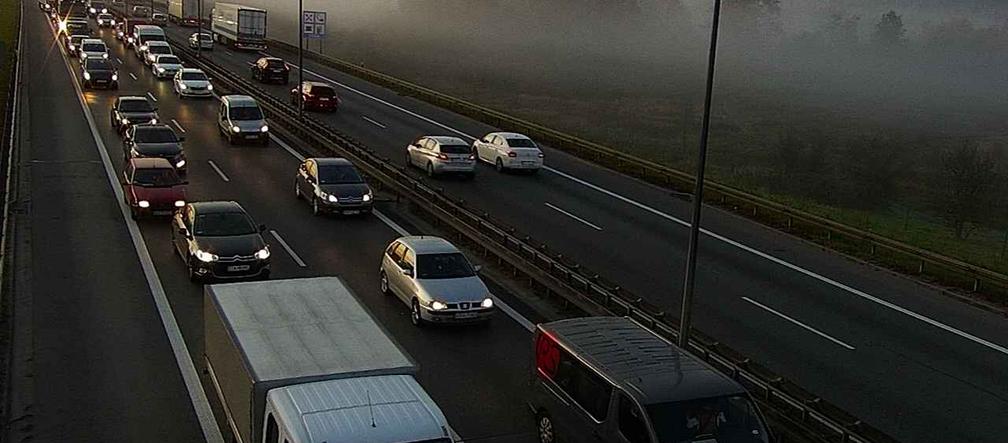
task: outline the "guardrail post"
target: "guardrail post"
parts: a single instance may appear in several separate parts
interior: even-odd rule
[[[922,259],[919,263],[918,271],[916,271],[920,274],[922,274],[924,270],[924,266],[925,264],[923,260]]]
[[[979,291],[981,284],[980,279],[978,278],[974,278],[974,282],[972,291],[975,292]]]

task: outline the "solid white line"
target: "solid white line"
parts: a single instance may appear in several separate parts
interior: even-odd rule
[[[186,132],[187,132],[177,120],[173,119],[171,120],[173,123],[181,132],[185,133]]]
[[[818,335],[831,341],[849,350],[855,350],[855,348],[842,341],[831,336],[803,323],[784,314],[776,310],[754,300],[748,297],[740,297],[744,300],[771,313],[776,315],[792,323]]]
[[[123,64],[123,62],[120,58],[116,57],[117,62],[121,65]]]
[[[300,161],[304,161],[305,157],[301,154],[295,150],[289,145],[285,142],[271,133],[268,135],[271,139],[283,148],[289,153]]]
[[[230,181],[229,179],[224,173],[212,160],[208,160],[209,165],[213,168],[222,179],[225,183]]]
[[[586,220],[571,213],[551,204],[547,202],[545,205],[550,208],[563,214],[569,217],[593,228],[600,231],[604,229]]]
[[[129,73],[130,77],[134,80],[138,80],[137,76],[132,73]]]
[[[158,101],[156,97],[150,92],[147,92],[147,96],[149,97],[156,102]]]
[[[367,121],[385,130],[386,126],[366,116],[362,116],[362,118]]]
[[[275,229],[270,231],[272,235],[281,245],[298,265],[303,268],[307,266],[305,262],[296,254],[286,241],[285,242]]]
[[[126,205],[124,195],[105,145],[100,135],[92,114],[84,99],[84,95],[79,83],[73,80],[80,104],[89,126],[109,182],[135,249],[175,358],[205,439],[212,443],[223,443],[223,439],[194,365],[170,304],[137,223],[131,218],[129,209]],[[76,77],[68,59],[63,52],[65,65],[71,77]]]
[[[401,236],[409,236],[411,235],[407,230],[385,215],[377,210],[372,210],[373,214],[393,230],[397,232]]]

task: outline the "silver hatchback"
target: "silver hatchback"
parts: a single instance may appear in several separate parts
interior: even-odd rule
[[[475,174],[475,163],[476,158],[470,146],[464,141],[456,137],[444,136],[425,136],[417,139],[406,148],[406,161],[407,165],[421,168],[425,170],[428,176],[433,177],[438,174],[451,173],[459,173],[469,179],[473,178]]]
[[[395,295],[410,307],[412,324],[422,326],[428,323],[470,323],[488,321],[495,311],[495,303],[492,295],[477,274],[478,270],[455,246],[442,238],[429,236],[410,236],[397,239],[389,245],[383,256],[380,268],[380,290],[387,295]]]

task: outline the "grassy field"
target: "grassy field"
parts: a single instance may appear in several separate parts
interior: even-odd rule
[[[8,87],[13,71],[14,54],[16,49],[17,28],[20,14],[19,0],[0,0],[0,86],[0,111],[5,110],[7,101]]]

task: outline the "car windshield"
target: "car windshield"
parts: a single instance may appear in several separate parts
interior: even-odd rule
[[[134,172],[133,183],[141,186],[154,187],[169,187],[177,185],[181,183],[179,176],[173,168],[152,168],[148,169],[138,169]]]
[[[121,101],[119,106],[119,110],[123,112],[152,112],[153,110],[151,104],[145,99],[138,99],[134,100],[125,100]]]
[[[162,46],[158,45],[156,46],[149,46],[148,51],[152,54],[169,54],[171,53],[171,49],[167,46]]]
[[[104,70],[112,70],[112,65],[108,60],[100,58],[91,58],[85,61],[85,65],[86,69],[95,71]]]
[[[470,147],[467,145],[443,144],[440,147],[440,152],[448,154],[470,154]]]
[[[197,215],[194,226],[194,234],[198,236],[226,236],[249,235],[257,232],[248,216],[241,212],[221,212],[217,213],[201,214]]]
[[[259,120],[264,119],[261,110],[256,106],[244,106],[242,107],[230,107],[228,114],[230,119],[235,120]]]
[[[201,72],[184,72],[180,75],[182,80],[193,80],[191,81],[207,80],[207,76]]]
[[[114,18],[111,15],[107,14],[99,14],[98,17],[99,19],[106,20]]]
[[[285,63],[281,60],[267,60],[267,64],[266,62],[267,67],[272,68],[281,68],[285,67]]]
[[[177,57],[173,56],[162,56],[157,59],[157,63],[162,64],[181,64],[180,60]]]
[[[510,147],[525,148],[537,148],[536,144],[531,140],[526,138],[510,138],[506,140]]]
[[[475,275],[475,271],[462,253],[439,253],[437,254],[420,254],[417,258],[417,268],[416,273],[418,279],[445,279],[471,277]]]
[[[87,43],[82,46],[83,51],[88,52],[105,52],[106,48],[104,44],[100,43]]]
[[[213,40],[212,39],[212,36],[208,34],[200,34],[199,37],[200,40],[209,41]]]
[[[135,135],[135,141],[139,143],[174,143],[179,141],[175,133],[171,128],[165,127],[137,127]]]
[[[761,420],[750,400],[745,396],[734,395],[689,401],[661,403],[645,406],[660,443],[702,442],[733,443],[768,443],[768,437]]]
[[[79,45],[85,37],[86,36],[73,36],[70,38],[70,42],[75,45]]]
[[[318,171],[320,184],[343,184],[362,183],[363,180],[352,165],[331,165],[329,166],[319,166]]]
[[[337,94],[333,89],[327,86],[313,86],[310,91],[312,96],[323,97],[333,97]]]

